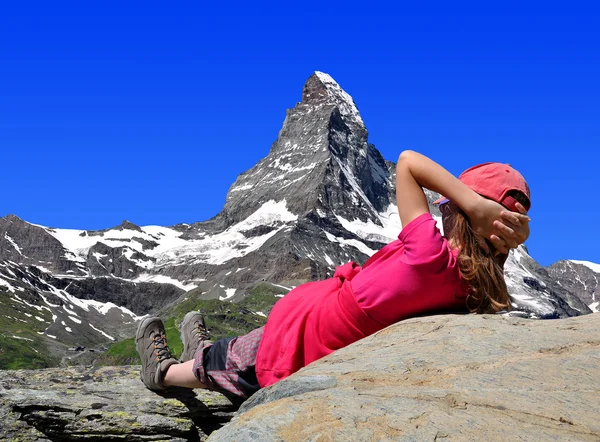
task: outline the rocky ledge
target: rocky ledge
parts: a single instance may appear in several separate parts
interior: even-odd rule
[[[159,395],[146,389],[139,379],[139,366],[103,367],[102,368],[78,367],[37,370],[0,371],[0,440],[37,441],[76,441],[80,440],[123,441],[196,441],[205,439],[207,435],[230,420],[232,415],[239,405],[233,403],[221,394],[202,390],[182,389]]]
[[[398,323],[310,365],[289,378],[256,394],[235,412],[238,406],[220,394],[199,390],[184,390],[161,395],[146,390],[138,380],[139,367],[77,368],[0,372],[0,439],[32,441],[105,440],[198,440],[225,441],[350,440],[354,441],[429,440],[542,440],[599,441],[600,434],[600,313],[558,320],[532,320],[491,315],[443,316],[422,317]]]
[[[212,434],[209,441],[376,441],[491,441],[524,440],[600,441],[600,314],[557,320],[533,320],[484,315],[422,317],[401,322],[310,365],[293,376],[256,394],[242,406],[233,421]]]

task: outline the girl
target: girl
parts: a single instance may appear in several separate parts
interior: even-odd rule
[[[398,210],[403,228],[397,240],[387,245],[368,260],[362,268],[351,262],[337,268],[333,278],[304,284],[294,289],[274,305],[265,326],[241,337],[210,341],[202,316],[197,312],[188,313],[180,326],[184,350],[181,363],[172,357],[167,345],[162,320],[153,316],[140,322],[135,344],[142,359],[141,379],[148,388],[158,390],[171,386],[212,389],[243,398],[288,376],[310,363],[405,318],[430,314],[456,312],[494,313],[510,308],[510,301],[503,275],[503,266],[509,250],[524,242],[529,234],[530,191],[523,177],[508,164],[488,163],[472,167],[456,178],[435,162],[415,152],[405,151],[400,155],[396,170],[396,193]],[[427,188],[446,196],[437,201],[442,212],[445,237],[441,235],[430,212],[423,188]]]

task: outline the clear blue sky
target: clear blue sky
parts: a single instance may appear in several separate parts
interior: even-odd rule
[[[509,162],[525,174],[532,191],[530,254],[544,265],[566,258],[600,262],[599,217],[598,213],[600,118],[600,32],[598,10],[569,1],[564,9],[544,4],[455,7],[427,3],[422,9],[393,7],[395,2],[280,2],[274,3],[192,2],[79,2],[4,2],[0,16],[0,125],[1,167],[0,215],[15,214],[30,222],[61,228],[100,229],[118,225],[124,218],[140,225],[204,221],[221,211],[227,191],[236,176],[266,156],[281,127],[286,111],[300,101],[303,84],[315,69],[327,72],[354,98],[370,133],[370,139],[388,160],[395,160],[402,149],[413,149],[430,156],[456,174],[472,164],[489,160]]]

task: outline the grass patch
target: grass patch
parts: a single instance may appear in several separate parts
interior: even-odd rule
[[[99,355],[99,356],[93,360],[96,365],[141,365],[141,360],[137,352],[135,345],[135,338],[130,338],[111,344],[107,351]]]
[[[4,291],[0,293],[0,310],[2,314],[0,318],[0,369],[4,370],[15,369],[34,369],[50,367],[58,365],[58,359],[52,356],[47,349],[47,344],[38,333],[44,330],[52,320],[52,314],[46,309],[38,310],[13,300],[10,293]],[[45,320],[40,322],[35,316]],[[27,317],[26,313],[32,315]]]
[[[58,360],[45,353],[40,350],[45,346],[40,340],[28,341],[4,336],[0,343],[0,370],[35,369],[51,367],[58,365]]]

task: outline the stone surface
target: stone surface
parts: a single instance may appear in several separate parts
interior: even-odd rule
[[[0,440],[39,441],[65,441],[88,440],[107,441],[116,440],[139,441],[154,440],[177,441],[198,441],[230,419],[237,406],[221,394],[202,390],[181,390],[167,394],[160,394],[147,390],[139,379],[139,367],[134,366],[93,368],[80,366],[63,369],[0,371]]]
[[[527,440],[599,441],[600,432],[600,314],[548,321],[536,321],[497,315],[445,316],[414,318],[396,324],[308,366],[286,380],[259,392],[244,404],[233,421],[210,436],[209,441],[285,441],[289,440],[358,441],[484,440],[488,441]]]

